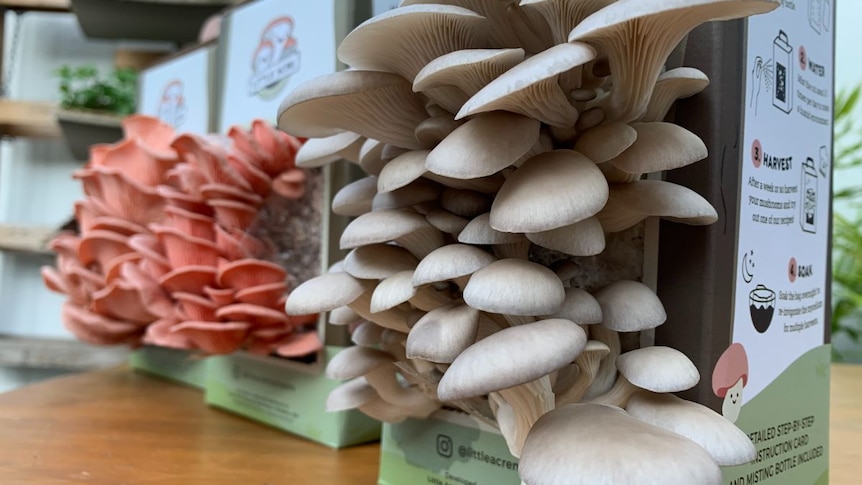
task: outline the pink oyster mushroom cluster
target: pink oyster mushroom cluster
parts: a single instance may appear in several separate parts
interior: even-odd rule
[[[317,315],[288,316],[282,310],[288,289],[286,269],[265,259],[275,251],[272,242],[257,238],[249,232],[268,196],[298,199],[304,194],[306,173],[293,162],[302,141],[278,131],[261,120],[255,121],[248,131],[234,126],[226,138],[176,134],[172,128],[155,118],[136,114],[123,121],[124,139],[114,144],[92,146],[89,164],[73,174],[83,185],[85,198],[74,205],[80,233],[62,232],[49,245],[57,255],[57,266],[41,268],[46,287],[68,296],[61,313],[64,326],[83,341],[101,345],[126,344],[133,347],[145,344],[199,351],[206,354],[224,354],[243,348],[254,353],[298,357],[320,350],[321,344],[316,331]]]

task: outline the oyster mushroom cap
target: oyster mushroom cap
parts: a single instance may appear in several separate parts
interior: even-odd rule
[[[555,44],[561,44],[567,42],[570,31],[587,17],[616,0],[522,0],[519,5],[526,10],[536,12],[544,18],[551,33]]]
[[[626,229],[649,217],[660,217],[667,220],[692,225],[708,225],[718,221],[718,215],[714,207],[703,197],[696,192],[686,187],[661,180],[641,180],[631,183],[615,184],[610,187],[607,202],[597,216],[606,232],[618,232]]]
[[[492,201],[486,194],[468,190],[451,188],[447,188],[441,193],[439,203],[441,208],[457,215],[467,218],[471,218],[483,213],[487,213],[490,210]]]
[[[693,441],[705,449],[720,466],[736,466],[753,461],[757,456],[756,449],[748,435],[728,420],[714,411],[702,405],[682,399],[672,394],[659,394],[644,392],[639,392],[634,394],[625,408],[633,417],[657,427],[676,433]]]
[[[512,111],[554,126],[569,127],[574,125],[578,117],[578,111],[570,102],[568,96],[556,81],[559,76],[586,63],[595,58],[596,50],[587,44],[577,42],[556,45],[521,62],[492,81],[469,99],[456,115],[455,120],[479,113],[497,110]]]
[[[370,311],[374,313],[389,310],[411,299],[417,294],[417,289],[412,285],[413,270],[404,270],[393,273],[381,280],[376,287],[372,295],[370,306]]]
[[[704,90],[709,84],[709,79],[702,71],[689,67],[679,67],[667,71],[661,74],[657,81],[646,111],[640,121],[661,121],[665,117],[676,100],[692,96]]]
[[[614,85],[611,91],[608,106],[611,118],[625,123],[640,118],[645,113],[655,85],[668,56],[685,35],[700,24],[714,20],[728,20],[767,12],[779,6],[775,0],[618,0],[587,17],[570,32],[567,40],[586,42],[596,45],[599,50],[607,54]]]
[[[440,381],[438,387],[438,398],[443,401],[452,401],[479,396],[534,381],[572,362],[582,351],[586,343],[586,335],[578,325],[563,319],[549,319],[525,325],[502,329],[465,349],[452,363]]]
[[[375,348],[381,343],[383,334],[386,329],[368,321],[361,321],[356,327],[351,334],[351,341],[356,345]]]
[[[345,325],[358,324],[364,321],[363,318],[348,306],[342,306],[329,311],[329,323],[333,325]]]
[[[354,379],[365,375],[383,366],[388,366],[392,364],[393,360],[392,356],[385,351],[361,346],[348,347],[340,351],[327,363],[326,370],[326,375],[331,379],[341,380]]]
[[[670,347],[654,346],[641,348],[621,354],[616,360],[616,365],[621,375],[632,384],[642,389],[660,393],[685,391],[695,386],[700,381],[700,376],[696,367],[684,353]]]
[[[676,169],[702,160],[709,155],[705,144],[698,136],[682,127],[672,123],[660,122],[654,122],[644,123],[631,123],[631,127],[637,131],[637,137],[633,144],[619,155],[608,162],[618,169],[628,173],[636,174],[647,173]]]
[[[357,216],[371,211],[374,197],[377,193],[377,176],[368,176],[352,182],[342,187],[334,196],[332,202],[332,212],[339,215],[348,216]]]
[[[515,258],[508,258],[493,262],[473,273],[463,292],[464,301],[472,307],[483,311],[507,315],[528,316],[552,314],[558,310],[565,300],[565,292],[561,281],[551,270],[537,263]]]
[[[447,86],[455,86],[465,93],[464,102],[500,75],[524,60],[525,54],[523,49],[517,48],[506,48],[504,49],[470,49],[451,52],[443,55],[426,64],[413,80],[413,91],[419,92],[432,88]]]
[[[580,135],[572,148],[583,154],[588,158],[598,164],[614,159],[634,144],[638,135],[637,131],[626,123],[612,122],[591,129]]]
[[[352,302],[368,290],[370,286],[370,282],[357,279],[345,272],[334,272],[322,274],[304,282],[295,288],[289,293],[285,306],[285,310],[288,315],[305,315],[329,311],[346,305]]]
[[[458,235],[458,241],[465,244],[484,245],[513,244],[517,244],[526,241],[526,237],[523,234],[498,231],[491,227],[490,222],[490,211],[489,213],[481,214],[471,219]]]
[[[529,241],[539,246],[573,256],[593,256],[601,253],[605,247],[605,234],[600,222],[594,217],[590,217],[581,221],[558,228],[536,233],[527,233],[526,236]]]
[[[418,125],[414,133],[418,142],[425,146],[433,147],[437,145],[463,123],[454,120],[450,114],[434,116],[425,120]]]
[[[314,168],[323,166],[341,159],[346,159],[357,164],[359,160],[359,152],[365,139],[356,133],[348,132],[343,132],[323,138],[312,138],[307,140],[299,149],[296,155],[295,163],[297,167],[306,168]]]
[[[419,286],[444,281],[457,279],[471,274],[497,260],[495,256],[477,247],[464,244],[449,244],[436,249],[424,257],[415,268],[412,281],[414,286]]]
[[[386,143],[411,149],[421,149],[421,144],[415,139],[414,130],[427,116],[422,101],[412,91],[410,83],[397,74],[369,71],[342,71],[318,77],[303,84],[293,90],[285,97],[278,110],[278,128],[295,136],[314,138],[325,137],[348,131]]]
[[[646,483],[660,483],[668,485],[720,485],[723,480],[722,471],[708,453],[695,443],[679,435],[648,424],[632,417],[621,409],[597,404],[569,404],[553,410],[537,420],[526,439],[519,462],[519,476],[526,485],[594,485],[598,484],[635,485]]]
[[[371,212],[361,215],[348,224],[342,233],[340,240],[340,249],[349,249],[372,244],[385,243],[393,240],[420,259],[435,249],[443,245],[442,233],[428,223],[422,215],[406,210],[398,209],[396,210],[381,210]]]
[[[628,280],[618,280],[594,292],[593,295],[601,307],[602,315],[602,325],[607,328],[619,332],[634,332],[654,328],[665,322],[667,315],[661,301],[651,288],[640,282]]]
[[[377,193],[372,201],[372,210],[399,209],[412,207],[416,208],[423,204],[429,204],[433,205],[439,197],[442,189],[440,185],[427,179],[420,178],[402,187],[388,192]],[[417,212],[421,212],[417,208]]]
[[[388,160],[383,158],[383,149],[388,145],[377,140],[370,139],[366,139],[360,149],[359,162],[360,166],[367,174],[377,176],[385,165]],[[415,128],[414,135],[415,137]]]
[[[344,411],[357,408],[368,402],[378,394],[375,389],[370,386],[364,377],[359,377],[343,383],[330,392],[326,401],[326,408],[327,412],[331,412]]]
[[[608,200],[609,189],[605,177],[592,161],[574,150],[556,150],[541,154],[526,161],[506,180],[495,198],[490,214],[490,226],[496,230],[503,232],[537,233],[554,229],[581,221],[598,213]]]
[[[529,151],[539,139],[540,121],[514,113],[503,111],[495,111],[478,115],[457,128],[438,144],[428,155],[425,161],[425,168],[435,174],[454,178],[469,179],[491,175],[515,163],[518,159]]]
[[[488,39],[490,45],[502,47],[517,47],[520,43],[520,39],[511,27],[512,8],[516,7],[517,0],[404,0],[400,3],[401,7],[412,5],[430,3],[456,6],[468,9],[486,18],[489,24],[488,31]]]
[[[417,4],[392,9],[367,20],[355,28],[346,36],[337,49],[337,58],[354,69],[369,70],[396,73],[412,82],[418,72],[433,59],[456,50],[485,47],[487,43],[488,21],[476,12],[458,6],[431,4]]]
[[[582,289],[573,287],[565,288],[565,297],[563,303],[557,311],[552,314],[546,315],[545,318],[561,318],[569,320],[581,325],[599,324],[602,320],[602,310],[598,301],[589,293]]]
[[[389,244],[372,244],[355,248],[345,257],[343,270],[358,279],[380,280],[400,271],[413,270],[419,262],[417,258],[404,248]]]
[[[408,151],[393,158],[384,165],[378,176],[378,193],[384,193],[389,192],[406,186],[422,177],[427,171],[425,164],[429,151],[425,150],[418,150],[414,151]]]
[[[457,237],[458,234],[466,227],[470,220],[444,210],[437,208],[431,210],[425,215],[428,222],[439,230]]]
[[[406,349],[408,359],[422,359],[437,363],[451,363],[466,349],[475,342],[479,326],[479,311],[461,302],[454,302],[429,311],[413,325],[407,338]]]

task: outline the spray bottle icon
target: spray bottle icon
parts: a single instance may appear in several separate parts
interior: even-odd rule
[[[773,100],[773,105],[782,111],[789,114],[792,110],[792,74],[793,58],[792,53],[793,49],[785,32],[780,30],[778,35],[775,39],[773,45],[773,57],[775,73],[775,86]]]
[[[818,181],[817,168],[813,158],[809,157],[802,165],[801,216],[800,222],[803,231],[811,233],[816,233],[817,212],[817,203]]]

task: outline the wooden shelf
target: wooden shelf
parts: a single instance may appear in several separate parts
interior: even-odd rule
[[[101,347],[93,346],[74,340],[68,340],[20,337],[8,337],[0,336],[0,367],[12,367],[36,369],[54,369],[87,370],[97,369],[114,366],[126,361],[129,356],[129,350],[123,347]]]
[[[61,132],[56,117],[57,106],[53,103],[33,101],[25,101],[2,99],[0,103],[0,136],[47,138],[60,138]]]
[[[48,249],[47,244],[51,238],[57,231],[56,227],[40,226],[8,225],[0,225],[0,250],[6,250],[26,252],[49,255],[53,253]]]
[[[62,12],[70,12],[70,0],[0,0],[0,9],[27,11]]]
[[[379,444],[371,444],[335,450],[206,406],[199,391],[118,368],[57,378],[0,395],[0,421],[4,424],[0,437],[0,475],[3,483],[53,485],[75,483],[102,484],[174,484],[178,483],[243,484],[375,484],[380,460]],[[830,485],[854,485],[859,483],[859,464],[862,457],[862,367],[844,364],[833,365],[831,393]],[[421,474],[414,483],[426,482]],[[767,482],[788,485],[786,481]]]

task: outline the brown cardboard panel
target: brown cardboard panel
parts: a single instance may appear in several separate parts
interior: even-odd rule
[[[731,342],[733,296],[741,151],[740,142],[744,97],[744,71],[739,67],[742,62],[745,21],[732,21],[702,25],[687,38],[682,65],[699,68],[710,78],[710,86],[705,92],[677,103],[674,122],[692,131],[705,141],[710,155],[706,160],[667,173],[666,180],[686,186],[705,197],[716,209],[719,215],[718,223],[707,226],[690,226],[662,221],[660,228],[657,285],[658,295],[665,304],[668,315],[668,321],[656,330],[656,344],[674,347],[684,352],[701,370],[712,369],[719,355]],[[700,385],[682,396],[717,408],[721,401],[712,394],[709,379],[702,379]]]

